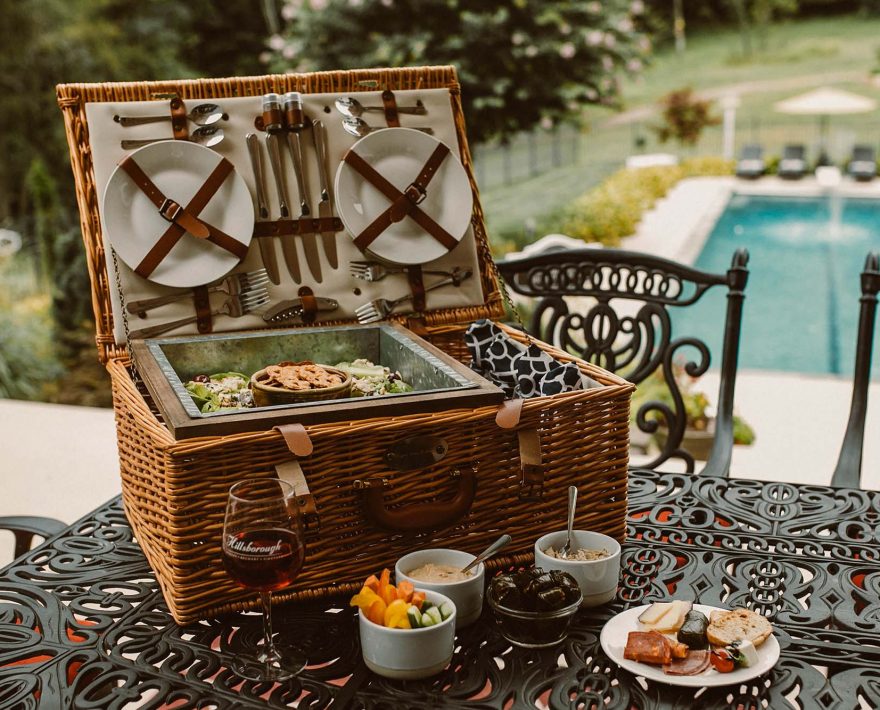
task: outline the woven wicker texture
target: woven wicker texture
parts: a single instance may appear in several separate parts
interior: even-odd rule
[[[318,510],[308,521],[306,563],[296,585],[278,598],[305,598],[355,588],[362,579],[418,547],[451,547],[476,553],[503,531],[512,534],[515,541],[493,565],[529,562],[535,538],[564,526],[567,487],[574,483],[589,493],[590,503],[579,506],[577,528],[596,530],[623,540],[626,509],[630,383],[593,366],[576,360],[583,371],[605,387],[524,401],[518,428],[539,433],[543,484],[539,491],[524,485],[517,431],[502,429],[496,424],[497,407],[489,407],[310,426],[306,429],[315,451],[299,461]],[[222,569],[220,546],[223,517],[229,486],[242,478],[275,475],[276,467],[292,459],[281,433],[271,431],[175,441],[131,373],[127,350],[114,343],[108,278],[84,110],[85,101],[147,100],[159,93],[176,93],[185,99],[255,95],[271,92],[350,92],[388,86],[393,89],[449,88],[465,166],[475,194],[473,221],[479,249],[486,306],[427,313],[418,324],[420,333],[458,360],[468,362],[463,339],[464,324],[481,317],[499,317],[503,302],[496,282],[464,130],[455,72],[450,66],[155,83],[68,85],[58,87],[59,103],[64,113],[92,285],[99,353],[110,374],[116,415],[123,497],[126,511],[138,540],[157,575],[174,618],[181,624],[256,604],[256,598],[237,587]],[[454,496],[461,474],[473,474],[477,482],[475,502],[463,516],[430,532],[400,534],[379,529],[367,516],[357,482],[387,482],[383,504],[392,511],[423,503],[441,504]],[[405,473],[388,468],[384,455],[402,440],[415,435],[437,436],[448,442],[448,454],[436,465]],[[552,355],[567,362],[575,359],[547,345],[538,343]],[[510,336],[523,340],[522,334],[508,329]]]

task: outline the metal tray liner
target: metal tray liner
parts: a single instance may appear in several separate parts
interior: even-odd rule
[[[327,327],[182,337],[148,340],[146,345],[186,411],[193,419],[233,414],[229,410],[202,414],[183,384],[197,375],[234,371],[249,375],[269,365],[284,361],[310,361],[327,365],[364,358],[399,372],[404,381],[414,386],[411,393],[383,395],[382,399],[407,397],[412,395],[475,388],[478,384],[465,378],[405,334],[384,324],[365,326]],[[284,407],[293,409],[314,406],[312,402],[240,410],[246,412]],[[338,404],[363,398],[356,397],[334,400]]]

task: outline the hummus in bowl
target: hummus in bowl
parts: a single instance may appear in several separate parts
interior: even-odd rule
[[[404,580],[411,582],[415,588],[434,591],[449,597],[456,607],[456,628],[461,628],[477,620],[482,612],[485,570],[482,562],[463,576],[460,570],[475,559],[475,555],[462,551],[438,548],[412,552],[400,558],[395,565],[395,579],[398,584]]]

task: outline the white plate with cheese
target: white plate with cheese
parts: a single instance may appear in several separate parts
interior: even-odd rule
[[[654,625],[645,625],[638,618],[653,605],[645,605],[629,609],[611,618],[602,629],[600,636],[601,647],[608,657],[623,669],[652,681],[672,685],[688,687],[715,687],[742,683],[766,673],[774,667],[780,657],[780,646],[773,633],[755,649],[757,658],[747,667],[738,668],[728,673],[720,673],[710,665],[708,669],[696,675],[671,675],[664,672],[662,666],[640,662],[624,658],[624,652],[629,632],[656,630],[674,640],[676,631],[672,629],[690,608],[701,612],[711,619],[712,612],[729,610],[717,607],[693,603],[692,607],[673,606],[658,617]]]

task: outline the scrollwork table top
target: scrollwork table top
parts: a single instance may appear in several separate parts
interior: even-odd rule
[[[356,619],[343,598],[277,609],[279,632],[300,641],[311,662],[302,675],[287,684],[272,686],[240,681],[227,667],[227,658],[260,636],[259,616],[241,614],[178,628],[168,612],[155,579],[127,524],[119,499],[112,500],[0,572],[0,708],[372,708],[668,708],[879,708],[880,696],[880,492],[641,471],[630,474],[628,527],[618,599],[610,605],[578,613],[567,641],[545,652],[511,648],[492,628],[490,613],[458,635],[453,664],[436,678],[417,682],[390,682],[368,672],[359,656]],[[673,596],[715,606],[747,606],[770,616],[783,652],[776,669],[746,686],[697,691],[647,683],[617,668],[599,649],[598,637],[605,620],[625,608]]]

